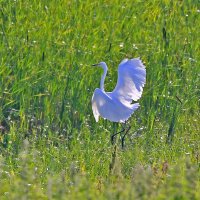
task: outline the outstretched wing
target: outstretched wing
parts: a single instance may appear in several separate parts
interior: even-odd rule
[[[134,58],[136,59],[129,59],[131,60],[126,59],[121,62],[118,69],[118,79],[117,84],[114,90],[109,94],[112,96],[119,99],[122,103],[126,104],[126,105],[131,103],[133,99],[135,101],[137,101],[141,97],[143,90],[144,85],[146,81],[146,71],[145,67],[142,62],[139,58]]]

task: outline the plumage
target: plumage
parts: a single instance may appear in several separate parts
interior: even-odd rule
[[[141,97],[143,90],[144,85],[146,81],[146,72],[145,67],[142,62],[139,58],[131,59],[130,60],[126,59],[121,62],[118,69],[118,78],[117,83],[115,89],[111,92],[104,92],[104,82],[106,75],[107,71],[107,67],[106,63],[102,62],[96,65],[103,67],[104,73],[101,79],[100,90],[99,88],[95,89],[92,99],[92,108],[95,119],[98,122],[100,116],[113,122],[123,122],[127,121],[129,117],[133,114],[135,110],[139,107],[139,103],[132,103],[132,101],[136,101]]]

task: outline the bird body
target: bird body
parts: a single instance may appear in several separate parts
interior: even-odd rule
[[[126,59],[121,62],[118,69],[118,79],[117,84],[115,88],[112,92],[105,92],[104,87],[104,81],[108,70],[107,66],[105,62],[101,62],[93,66],[99,66],[103,68],[104,72],[101,78],[100,88],[95,89],[92,99],[92,108],[95,119],[98,122],[100,116],[113,122],[120,122],[125,123],[128,119],[134,112],[139,107],[139,103],[132,103],[132,101],[137,101],[141,97],[143,90],[144,85],[146,81],[146,71],[144,66],[139,58],[131,59],[130,60]]]
[[[125,122],[131,115],[139,106],[139,104],[138,103],[126,105],[122,103],[119,99],[113,96],[112,93],[107,93],[98,88],[96,88],[92,99],[92,103],[93,113],[96,120],[98,122],[100,116],[113,122]],[[98,102],[97,100],[98,98]]]

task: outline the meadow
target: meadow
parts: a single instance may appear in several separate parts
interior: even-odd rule
[[[87,0],[83,1],[77,0],[42,0],[0,0],[0,199],[101,199],[142,199],[155,200],[174,199],[179,200],[200,199],[200,67],[200,4],[198,0],[161,1],[101,0],[97,1]],[[101,119],[97,124],[92,113],[91,100],[94,89],[99,87],[102,70],[90,66],[96,62],[104,61],[108,64],[109,70],[105,82],[105,91],[112,91],[116,84],[118,64],[125,58],[133,58],[140,57],[146,66],[147,80],[142,97],[139,101],[140,107],[129,120],[131,130],[125,141],[125,148],[122,150],[118,137],[115,162],[110,170],[114,148],[110,141],[111,134],[121,129],[121,125]]]

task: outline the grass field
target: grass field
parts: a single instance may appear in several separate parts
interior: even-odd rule
[[[138,0],[134,1],[102,0],[96,1],[40,0],[0,0],[0,199],[143,199],[153,200],[162,199],[174,199],[179,200],[200,199],[200,81],[200,4],[198,0],[162,1],[148,1]],[[97,124],[93,116],[91,106],[91,99],[94,89],[99,87],[101,70],[90,66],[95,63],[104,61],[108,64],[109,70],[105,83],[106,90],[111,91],[116,84],[118,64],[123,58],[140,57],[146,65],[147,75],[147,83],[140,101],[141,106],[130,119],[131,131],[126,140],[125,149],[121,149],[119,139],[117,145],[116,159],[111,171],[109,167],[112,159],[113,147],[110,142],[110,137],[113,132],[120,130],[121,126],[102,119]]]

